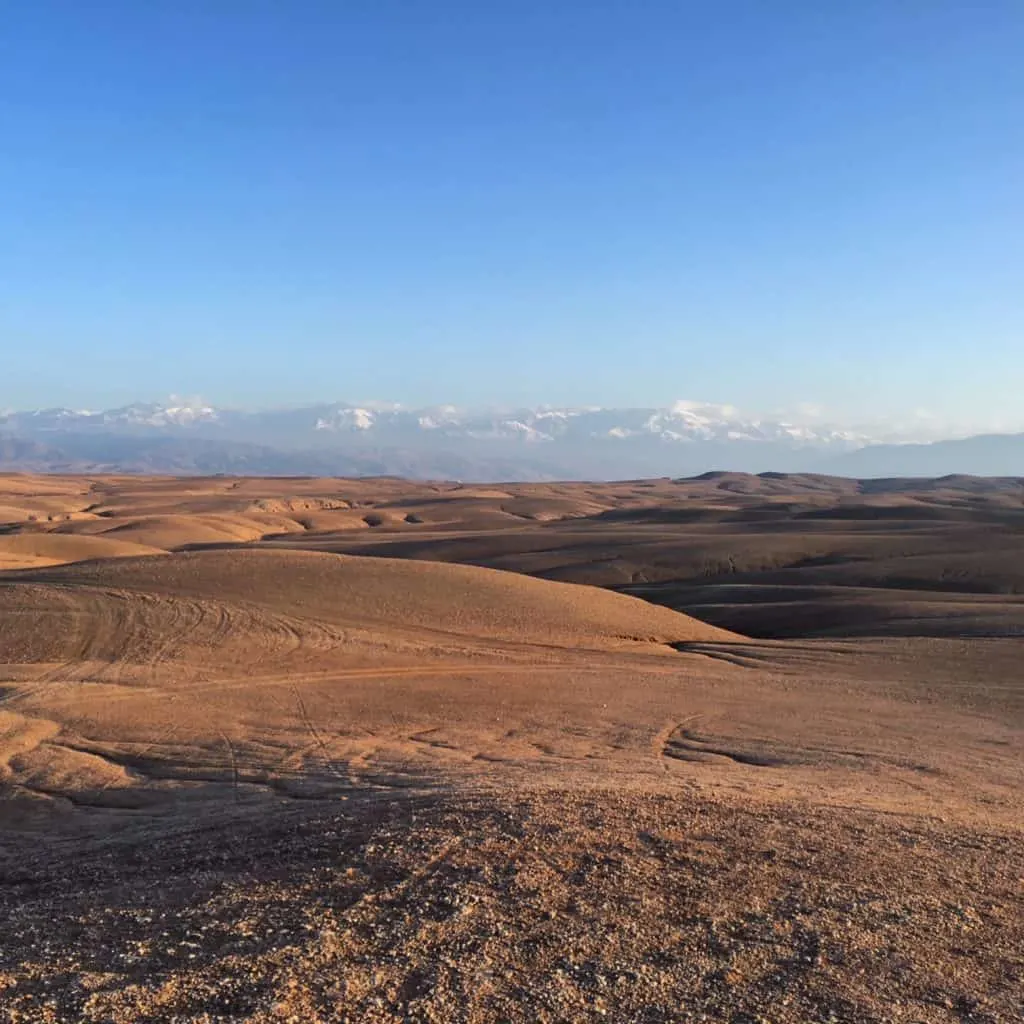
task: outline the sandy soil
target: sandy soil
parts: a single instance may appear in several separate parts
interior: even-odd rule
[[[0,570],[0,1018],[15,1021],[441,1021],[1006,1022],[1024,1019],[1024,683],[1012,592],[938,590],[934,582],[1004,579],[1015,571],[1012,543],[996,566],[989,538],[1009,536],[1021,495],[1003,482],[887,495],[888,508],[928,507],[923,519],[870,517],[871,537],[848,524],[880,499],[851,482],[722,477],[696,482],[475,488],[396,481],[0,479],[0,506],[13,511],[0,545],[47,563]],[[666,586],[692,603],[724,607],[722,588],[756,585],[687,572],[720,543],[732,551],[734,578],[758,558],[746,516],[784,489],[786,531],[759,528],[786,543],[761,554],[763,572],[790,572],[748,606],[772,605],[781,629],[748,637],[623,592],[541,578],[540,562],[589,570],[638,558],[667,575],[628,588]],[[810,509],[847,509],[841,533],[819,532]],[[890,604],[872,618],[860,606],[867,577]],[[986,629],[952,630],[956,615],[982,617]],[[517,573],[450,562],[515,561]],[[843,570],[828,585],[798,573]],[[895,585],[930,574],[931,590]],[[778,568],[782,547],[804,564]],[[131,551],[138,536],[155,552]]]

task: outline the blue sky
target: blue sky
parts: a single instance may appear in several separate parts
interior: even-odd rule
[[[949,423],[1024,429],[1024,6],[1019,0],[865,0],[846,4],[801,0],[478,2],[447,0],[293,0],[39,0],[4,6],[0,51],[0,407],[99,406],[184,392],[227,405],[260,406],[339,398],[468,403],[666,404],[683,397],[767,410],[813,403],[844,419],[902,418],[923,410]]]

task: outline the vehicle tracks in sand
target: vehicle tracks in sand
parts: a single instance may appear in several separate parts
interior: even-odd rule
[[[930,764],[878,751],[863,751],[840,746],[832,747],[817,745],[796,746],[776,738],[717,735],[695,728],[703,716],[696,715],[676,723],[669,723],[656,735],[654,747],[662,756],[665,770],[671,762],[686,762],[700,764],[733,764],[748,767],[773,769],[827,766],[860,769],[869,768],[895,770],[908,779],[922,775],[943,775],[942,770]]]
[[[754,752],[697,733],[691,726],[693,719],[676,725],[665,732],[661,752],[664,757],[678,761],[711,763],[726,762],[755,767],[778,767],[798,763],[780,754]]]
[[[769,641],[762,643],[748,641],[734,642],[683,641],[669,644],[672,649],[681,654],[698,656],[738,667],[763,671],[767,669],[781,672],[804,671],[808,663],[814,663],[824,654],[844,654],[850,649],[834,645],[816,645]]]
[[[209,693],[252,688],[279,687],[293,691],[298,686],[328,684],[334,682],[450,677],[480,678],[493,675],[535,676],[540,672],[570,671],[577,675],[607,675],[607,667],[582,665],[576,661],[546,663],[542,665],[497,663],[469,663],[398,665],[389,667],[368,667],[328,669],[311,672],[272,673],[264,675],[230,676],[188,682],[174,688],[158,692],[126,687],[123,693],[109,695],[109,701],[132,700],[144,692],[149,697],[166,695],[167,699],[187,696],[193,697]],[[641,671],[652,674],[674,674],[678,669],[644,666]]]

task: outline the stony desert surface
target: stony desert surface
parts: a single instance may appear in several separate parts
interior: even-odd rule
[[[15,1022],[566,1022],[997,1022],[1024,1021],[1024,487],[1020,478],[858,481],[827,477],[714,473],[687,480],[479,486],[391,479],[0,476],[0,1020]]]

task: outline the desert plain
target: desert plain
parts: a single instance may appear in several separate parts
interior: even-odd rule
[[[1024,1021],[1024,479],[854,480],[831,477],[714,473],[687,480],[485,485],[391,479],[0,476],[0,1020],[15,1022],[723,1022],[738,1024]]]

